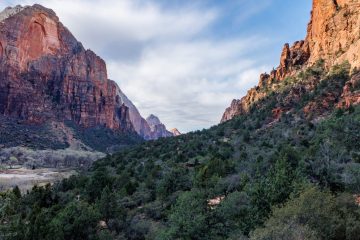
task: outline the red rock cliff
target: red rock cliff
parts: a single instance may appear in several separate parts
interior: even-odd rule
[[[247,95],[240,100],[233,100],[230,107],[224,112],[221,122],[227,121],[240,114],[246,113],[253,103],[264,97],[263,93],[259,91],[262,87],[271,85],[273,82],[280,81],[296,73],[300,70],[313,65],[320,59],[324,60],[326,67],[330,67],[336,64],[340,64],[347,60],[353,68],[360,67],[360,0],[313,0],[310,24],[308,24],[307,35],[304,41],[295,42],[290,48],[289,44],[285,44],[281,55],[279,67],[274,70],[269,74],[261,74],[258,86],[248,91]],[[352,98],[356,98],[353,102],[359,102],[358,96],[352,96]]]
[[[128,108],[124,105],[117,93],[117,86],[115,82],[108,80],[105,62],[91,51],[84,48],[62,24],[54,12],[39,5],[24,7],[9,8],[0,14],[0,114],[19,118],[34,123],[41,123],[49,119],[71,120],[84,127],[91,127],[99,125],[112,129],[131,132],[135,130],[130,121]]]

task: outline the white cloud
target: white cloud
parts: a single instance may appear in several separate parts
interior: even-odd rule
[[[240,98],[248,89],[256,84],[260,73],[270,68],[266,66],[260,66],[256,63],[254,58],[249,56],[254,50],[262,44],[266,44],[266,39],[261,36],[249,36],[245,38],[223,38],[209,33],[212,24],[217,21],[222,11],[212,8],[185,4],[181,7],[167,9],[154,1],[126,0],[100,0],[96,1],[82,0],[37,0],[36,2],[53,9],[57,13],[61,20],[86,47],[90,48],[107,61],[110,78],[115,79],[123,90],[139,109],[144,116],[154,112],[169,128],[176,127],[182,131],[186,131],[204,128],[218,123],[223,112],[233,98]],[[34,4],[34,0],[14,0],[11,4]],[[1,1],[0,8],[5,5]]]
[[[134,99],[139,99],[136,103],[143,113],[149,114],[153,112],[160,115],[162,119],[174,126],[181,124],[183,129],[189,125],[193,129],[209,126],[218,123],[224,110],[234,97],[239,97],[257,82],[259,73],[269,68],[263,66],[257,67],[254,61],[242,57],[247,51],[251,50],[249,42],[256,42],[261,45],[261,40],[252,38],[248,40],[239,40],[231,42],[193,41],[186,43],[174,43],[170,46],[165,45],[153,45],[145,50],[140,61],[135,64],[129,64],[109,61],[108,68],[119,81],[122,89]],[[258,45],[252,44],[254,48]]]

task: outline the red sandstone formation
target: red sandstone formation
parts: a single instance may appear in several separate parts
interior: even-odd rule
[[[104,61],[90,50],[86,50],[62,24],[54,12],[39,5],[34,6],[7,8],[0,15],[0,114],[25,120],[29,123],[42,123],[49,120],[71,120],[80,126],[87,127],[103,126],[107,128],[124,132],[136,132],[147,140],[162,137],[172,136],[162,124],[151,128],[146,120],[142,117],[137,109],[121,90],[115,82],[108,79],[106,65]]]
[[[261,90],[262,88],[269,87],[274,83],[284,80],[286,77],[294,75],[305,68],[313,65],[320,59],[324,60],[325,66],[328,68],[336,64],[340,64],[347,61],[351,64],[352,68],[360,67],[360,0],[313,0],[313,7],[310,22],[308,26],[307,35],[304,41],[295,42],[290,48],[289,44],[285,44],[280,59],[279,67],[274,70],[269,74],[261,74],[258,86],[248,91],[247,95],[240,100],[233,100],[230,107],[224,112],[221,123],[231,119],[235,116],[246,113],[254,103],[266,96]],[[352,84],[350,81],[344,89],[341,103],[347,106],[360,103],[360,93],[348,91]],[[309,105],[307,110],[312,109]]]
[[[0,16],[0,110],[0,114],[19,118],[32,123],[41,123],[50,119],[65,120],[71,120],[84,127],[104,126],[108,128],[125,132],[133,132],[134,128],[130,120],[128,108],[123,103],[117,94],[118,87],[115,82],[108,80],[105,62],[91,51],[84,48],[62,24],[54,12],[39,5],[28,7],[7,8]]]
[[[356,105],[360,104],[360,91],[353,91],[353,89],[359,89],[360,87],[360,73],[357,73],[352,77],[350,81],[346,83],[345,87],[343,88],[343,92],[341,97],[341,101],[338,103],[338,107],[343,107],[348,108],[352,105]]]

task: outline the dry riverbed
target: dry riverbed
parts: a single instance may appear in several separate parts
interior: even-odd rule
[[[34,185],[42,186],[48,183],[53,183],[62,179],[67,178],[78,173],[73,169],[57,169],[41,168],[33,170],[21,167],[21,168],[0,170],[0,191],[2,191],[13,188],[17,185],[21,190],[22,192],[26,192],[26,190],[30,190]]]

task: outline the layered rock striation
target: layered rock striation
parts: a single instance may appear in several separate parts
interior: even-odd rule
[[[261,89],[268,87],[277,82],[282,81],[288,77],[294,75],[304,69],[314,65],[317,61],[322,60],[328,69],[336,64],[340,64],[346,61],[350,63],[353,68],[360,67],[360,0],[313,0],[311,19],[308,25],[307,34],[305,40],[295,42],[292,46],[285,44],[281,54],[279,66],[268,74],[267,73],[261,74],[258,86],[249,90],[246,96],[239,100],[233,100],[230,107],[224,112],[221,123],[231,119],[235,116],[247,113],[252,105],[260,99],[264,98],[266,95]],[[347,96],[347,104],[359,102],[359,94],[355,93],[351,94],[344,89],[344,97]]]
[[[171,136],[163,124],[150,125],[140,114],[138,110],[114,81],[108,79],[106,65],[104,61],[90,50],[85,50],[81,43],[77,41],[68,29],[62,25],[55,13],[51,10],[37,4],[32,6],[7,8],[0,14],[0,114],[20,120],[29,124],[40,124],[51,121],[61,121],[70,120],[83,128],[101,127],[125,133],[136,133],[147,140]]]
[[[29,123],[42,123],[50,119],[63,120],[70,120],[83,127],[90,127],[101,126],[123,132],[134,132],[134,128],[129,115],[129,110],[122,99],[118,94],[118,87],[115,82],[108,80],[106,65],[104,61],[90,50],[85,50],[81,43],[77,41],[67,28],[63,26],[54,12],[39,5],[34,5],[30,7],[24,7],[6,8],[0,16],[0,114],[25,120]]]

